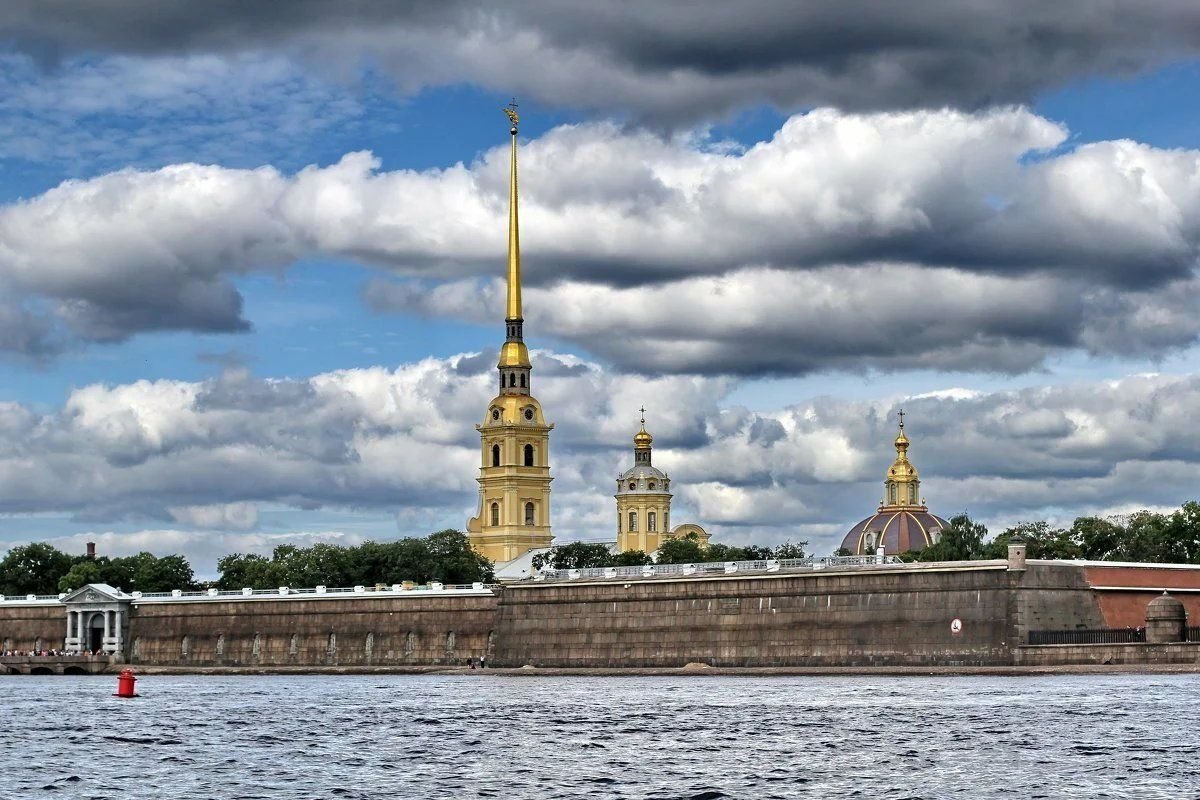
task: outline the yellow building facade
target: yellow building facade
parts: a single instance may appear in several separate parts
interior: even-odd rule
[[[531,549],[546,548],[551,545],[549,433],[555,426],[546,423],[540,404],[531,393],[531,365],[528,350],[523,340],[518,211],[518,180],[517,149],[518,117],[514,105],[504,110],[511,122],[511,161],[506,320],[506,335],[497,365],[499,384],[497,396],[489,403],[482,424],[476,426],[481,438],[481,455],[479,509],[476,516],[468,521],[467,534],[474,549],[497,564],[511,561]]]
[[[710,536],[700,526],[690,523],[671,528],[671,506],[670,477],[652,464],[653,436],[646,431],[643,415],[640,429],[634,437],[634,465],[617,477],[617,490],[615,496],[617,507],[617,552],[640,550],[646,553],[653,553],[667,540],[693,534],[706,546]]]

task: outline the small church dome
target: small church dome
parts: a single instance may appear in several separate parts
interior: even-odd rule
[[[894,442],[897,457],[886,473],[884,482],[885,496],[876,513],[854,525],[843,539],[842,548],[856,555],[873,554],[882,546],[886,555],[894,555],[913,550],[920,550],[935,543],[948,523],[940,517],[929,512],[920,493],[920,478],[917,469],[908,458],[909,441],[904,428],[904,413],[901,409],[898,435]]]

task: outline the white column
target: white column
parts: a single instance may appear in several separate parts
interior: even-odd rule
[[[110,638],[111,634],[111,620],[109,611],[105,610],[103,613],[104,619],[104,639],[106,640]]]
[[[71,639],[72,629],[72,612],[67,611],[66,616],[66,631],[64,643],[64,650],[67,645],[65,641]]]
[[[118,651],[122,642],[123,636],[122,630],[123,626],[123,612],[119,609],[114,612],[115,622],[115,626],[114,637],[117,644]]]

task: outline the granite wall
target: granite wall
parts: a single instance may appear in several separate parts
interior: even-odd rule
[[[507,588],[500,607],[494,663],[501,666],[586,667],[681,666],[694,661],[720,666],[990,665],[1011,663],[1012,648],[1021,641],[1020,620],[1049,617],[1055,604],[1066,602],[1062,618],[1094,608],[1088,587],[1070,570],[1052,573],[1036,568],[1010,573],[1005,561],[964,564],[904,565],[893,568],[853,567],[832,571],[624,581],[619,579],[519,585]],[[1045,602],[1036,596],[1049,591]]]
[[[520,583],[497,591],[215,599],[132,602],[125,630],[125,658],[135,664],[202,666],[401,666],[452,665],[486,654],[496,666],[595,667],[675,667],[694,662],[725,666],[1013,665],[1032,631],[1143,625],[1145,604],[1165,587],[1178,587],[1191,607],[1200,596],[1191,584],[1200,585],[1200,568],[1116,567],[1029,560],[1023,569],[1010,569],[1006,560],[962,563],[853,567],[809,571]],[[16,650],[62,647],[66,619],[62,605],[28,605],[0,602],[0,639]],[[1053,659],[1053,652],[1020,658]]]
[[[0,606],[0,651],[17,651],[24,652],[41,649],[60,649],[64,646],[66,618],[62,605],[56,604],[37,605],[14,602]]]
[[[497,598],[492,594],[431,596],[423,595],[370,598],[314,598],[150,603],[133,603],[126,640],[127,659],[134,664],[208,666],[341,666],[462,664],[465,658],[483,656],[493,635]]]

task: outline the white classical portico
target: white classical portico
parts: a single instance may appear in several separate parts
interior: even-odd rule
[[[128,611],[132,596],[106,584],[90,584],[68,594],[61,600],[66,610],[66,627],[65,650],[91,653],[96,652],[107,654],[122,653],[124,648],[124,632],[128,619]]]

